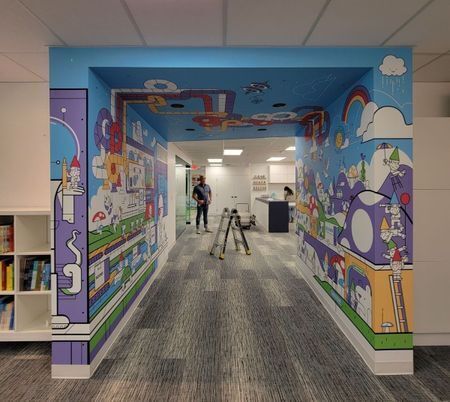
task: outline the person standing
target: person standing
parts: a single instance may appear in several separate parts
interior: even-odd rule
[[[290,187],[286,186],[284,188],[284,199],[289,202],[292,203],[294,200],[295,202],[295,197],[294,193]],[[293,223],[295,214],[295,206],[289,206],[289,222],[292,223]]]
[[[196,233],[200,235],[200,220],[203,213],[204,228],[205,232],[212,233],[212,231],[208,229],[208,213],[209,205],[212,201],[212,192],[210,186],[206,182],[206,176],[200,175],[198,184],[194,188],[193,192],[192,197],[197,203],[196,228]]]

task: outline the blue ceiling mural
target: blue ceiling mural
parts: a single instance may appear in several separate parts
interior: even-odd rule
[[[369,70],[364,68],[186,68],[93,68],[94,72],[114,91],[116,105],[121,104],[130,105],[155,129],[169,141],[180,141],[206,139],[220,139],[292,136],[311,120],[311,112],[315,116]]]

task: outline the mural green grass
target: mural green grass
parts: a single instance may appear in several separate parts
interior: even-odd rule
[[[94,335],[92,337],[89,343],[89,351],[92,352],[98,344],[106,335],[110,327],[112,326],[119,316],[121,316],[125,308],[131,301],[133,297],[141,286],[146,280],[153,272],[155,268],[155,262],[152,262],[147,269],[141,276],[137,282],[134,285],[128,292],[124,298],[116,307]]]
[[[392,350],[413,349],[413,338],[412,333],[375,333],[372,329],[348,304],[332,287],[327,281],[321,281],[317,276],[313,276],[320,285],[330,296],[370,344],[375,350]]]
[[[131,232],[131,223],[144,218],[145,214],[141,213],[131,217],[121,220],[117,227],[117,231],[114,231],[113,225],[108,225],[103,228],[101,233],[94,231],[89,232],[88,239],[89,249],[89,253],[121,237],[122,233],[122,226],[125,225],[125,233]]]

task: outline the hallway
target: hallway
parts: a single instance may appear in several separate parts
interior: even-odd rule
[[[67,400],[117,400],[242,401],[312,400],[333,401],[450,400],[450,348],[416,348],[416,374],[412,376],[377,377],[371,374],[362,360],[322,307],[295,268],[296,254],[296,237],[292,234],[266,234],[255,228],[247,233],[253,255],[249,256],[229,248],[224,262],[212,257],[208,252],[213,235],[196,235],[193,227],[188,227],[170,254],[169,260],[117,341],[91,380],[50,380],[49,375],[49,349],[43,345],[4,345],[0,355],[1,373],[14,372],[15,376],[1,376],[0,385],[5,401],[13,397],[8,392],[13,382],[23,384],[20,394],[15,388],[14,397],[26,399]]]

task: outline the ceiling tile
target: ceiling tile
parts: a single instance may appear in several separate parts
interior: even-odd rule
[[[46,46],[51,45],[61,45],[61,43],[49,30],[34,17],[22,6],[16,0],[4,0],[1,2],[0,21],[0,52],[33,52],[46,51]]]
[[[22,0],[30,10],[38,16],[49,26],[69,45],[75,46],[114,45],[143,45],[138,34],[128,16],[124,8],[119,0],[60,0],[56,1],[50,0]]]
[[[270,0],[228,0],[227,26],[227,45],[301,45],[324,4],[326,0],[285,0],[282,2]]]
[[[159,0],[146,1],[140,0],[126,0],[130,10],[134,17],[149,46],[213,46],[222,45],[223,41],[222,28],[222,11],[223,7],[222,0],[199,0],[193,1]]]
[[[44,81],[31,72],[27,70],[5,56],[0,54],[0,82],[41,82]]]
[[[323,46],[340,45],[378,46],[393,32],[403,23],[425,4],[429,0],[380,0],[372,1],[350,0],[333,0],[327,8],[306,44]]]
[[[450,54],[439,58],[435,61],[425,66],[414,73],[413,77],[414,81],[419,82],[450,82]]]
[[[43,79],[43,80],[48,81],[49,77],[49,73],[48,52],[36,52],[20,53],[14,52],[16,53],[6,53],[5,55],[20,65],[34,73]]]
[[[423,54],[425,53],[415,53],[413,56],[413,69],[414,71],[424,65],[428,63],[439,56],[439,54],[433,53],[428,54],[430,53]]]
[[[443,53],[450,49],[450,36],[448,27],[450,16],[450,0],[436,0],[408,24],[386,43],[386,45],[407,45],[416,46],[416,52]]]

